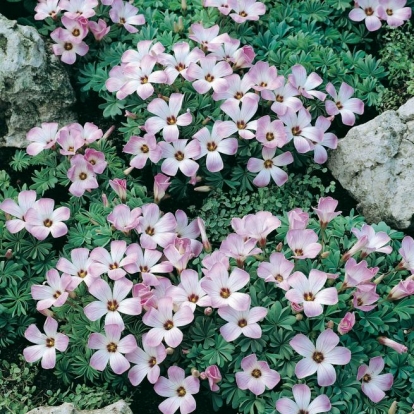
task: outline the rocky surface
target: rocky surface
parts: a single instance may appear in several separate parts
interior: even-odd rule
[[[32,410],[26,414],[132,414],[131,410],[126,402],[121,400],[104,408],[95,410],[77,410],[72,403],[65,403],[60,406],[54,407],[39,407]]]
[[[341,184],[359,202],[358,209],[365,217],[368,222],[375,222],[384,221],[392,227],[400,229],[414,228],[414,97],[396,111],[387,111],[366,124],[352,128],[344,138],[340,140],[337,151],[331,151],[328,167],[334,176]]]
[[[56,58],[33,27],[17,25],[16,21],[9,20],[0,14],[0,146],[22,147],[26,145],[26,134],[33,126],[39,126],[43,122],[58,122],[60,126],[75,121],[75,116],[72,110],[75,100],[75,94],[70,84],[68,75],[60,60]]]

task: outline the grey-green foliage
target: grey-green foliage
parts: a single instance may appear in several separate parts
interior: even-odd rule
[[[382,92],[380,103],[376,108],[381,111],[392,109],[396,109],[403,104],[414,95],[414,28],[413,23],[409,22],[401,27],[396,29],[388,28],[382,37],[383,43],[379,52],[383,63],[389,72],[388,80],[390,85]]]
[[[77,409],[81,410],[86,409],[97,409],[111,404],[120,399],[128,400],[127,392],[126,388],[116,391],[112,390],[108,390],[108,384],[93,386],[88,386],[84,384],[72,385],[68,387],[52,391],[48,389],[45,393],[43,387],[39,390],[35,383],[39,370],[38,366],[28,364],[21,355],[19,361],[11,363],[5,360],[0,360],[0,413],[7,413],[24,414],[36,407],[44,405],[52,406],[64,404],[64,402],[73,403]]]
[[[290,174],[289,179],[282,187],[271,186],[263,188],[259,188],[254,192],[234,190],[227,192],[217,190],[211,194],[205,201],[200,210],[194,211],[194,214],[200,216],[205,220],[209,236],[211,242],[216,243],[221,241],[229,233],[231,217],[241,217],[247,214],[252,214],[263,210],[270,211],[274,214],[283,214],[283,211],[288,211],[299,206],[304,210],[308,210],[312,206],[316,206],[318,198],[328,193],[335,191],[335,181],[330,182],[328,186],[324,185],[319,177],[315,176],[315,171],[326,173],[327,169],[317,165],[313,165],[307,168],[306,174]]]

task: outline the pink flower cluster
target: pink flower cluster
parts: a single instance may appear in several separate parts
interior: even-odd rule
[[[60,56],[62,61],[68,64],[73,64],[76,60],[76,55],[83,56],[89,51],[89,47],[84,41],[90,30],[96,41],[100,41],[109,33],[110,29],[105,20],[100,19],[96,22],[88,19],[96,15],[95,9],[99,4],[98,0],[39,0],[38,4],[35,8],[36,13],[34,17],[37,20],[43,20],[50,17],[55,20],[58,20],[59,13],[64,12],[61,18],[61,22],[63,26],[56,29],[51,33],[51,37],[56,43],[52,46],[55,55]],[[135,33],[139,30],[133,26],[146,24],[144,16],[138,13],[138,9],[130,3],[122,0],[103,0],[101,4],[110,6],[109,15],[113,23],[122,26],[130,33]]]
[[[357,22],[364,21],[366,26],[369,31],[375,31],[381,28],[381,20],[385,21],[391,27],[398,27],[411,18],[412,11],[411,7],[404,7],[408,1],[405,0],[359,0],[355,2],[355,7],[350,11],[349,16],[350,19]]]
[[[89,191],[98,187],[96,176],[104,171],[107,165],[104,153],[91,148],[85,148],[90,144],[101,139],[106,139],[114,128],[110,128],[105,134],[95,124],[88,122],[83,126],[77,123],[73,123],[58,129],[58,123],[42,123],[40,127],[35,127],[30,130],[27,135],[27,139],[30,143],[26,150],[29,155],[34,156],[46,149],[55,148],[58,144],[60,154],[66,156],[70,159],[71,166],[66,174],[72,183],[68,191],[77,197],[81,197],[85,191]]]

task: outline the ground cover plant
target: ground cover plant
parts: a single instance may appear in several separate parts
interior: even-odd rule
[[[157,408],[165,414],[196,411],[194,395],[205,392],[215,410],[228,404],[242,413],[410,413],[413,409],[413,324],[414,320],[413,239],[382,224],[369,226],[352,211],[349,216],[340,215],[336,200],[328,196],[336,185],[322,183],[323,164],[337,144],[337,133],[354,124],[365,108],[381,104],[387,72],[370,51],[374,48],[372,32],[384,24],[399,28],[412,14],[405,1],[328,1],[256,2],[252,1],[154,2],[47,0],[37,3],[34,18],[40,32],[51,37],[53,50],[70,69],[85,98],[96,92],[102,100],[103,115],[119,123],[119,115],[127,115],[121,126],[104,129],[92,122],[61,125],[50,121],[28,131],[28,149],[16,152],[10,167],[23,176],[19,189],[12,185],[9,173],[1,171],[0,222],[1,269],[0,290],[0,346],[7,348],[24,336],[30,344],[23,351],[25,360],[52,371],[62,383],[106,384],[108,394],[80,387],[76,394],[91,401],[90,409],[107,403],[112,391],[122,396],[146,382],[163,400]],[[1,403],[10,410],[22,392],[17,386]],[[49,392],[48,404],[63,401],[68,392]],[[19,368],[3,362],[12,380]],[[190,198],[190,194],[206,197],[203,204]],[[23,390],[28,394],[36,391],[28,386]],[[179,199],[187,209],[177,209]]]

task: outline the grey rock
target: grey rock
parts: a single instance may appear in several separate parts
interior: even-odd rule
[[[54,407],[39,407],[32,410],[26,414],[133,414],[131,410],[126,402],[121,400],[104,408],[95,410],[77,410],[72,403],[65,403],[60,406]]]
[[[76,117],[71,108],[75,102],[75,94],[70,84],[68,75],[59,59],[50,51],[50,47],[46,45],[34,27],[18,25],[16,21],[9,20],[0,14],[0,146],[26,147],[26,133],[35,126],[39,126],[43,122],[58,122],[60,126],[75,121]]]
[[[414,227],[413,217],[414,213],[414,98],[396,111],[387,111],[365,124],[352,128],[344,138],[340,140],[337,150],[331,152],[328,167],[334,176],[341,184],[359,203],[358,209],[370,223],[384,221],[392,227],[400,229],[405,229]]]

